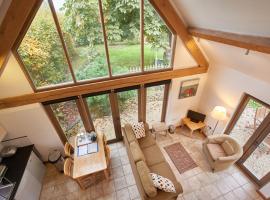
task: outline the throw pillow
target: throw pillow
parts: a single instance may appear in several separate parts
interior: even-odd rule
[[[139,122],[137,123],[133,123],[132,125],[132,129],[134,133],[136,138],[138,139],[144,137],[145,137],[145,133],[144,124],[143,122]]]
[[[227,155],[229,156],[234,154],[234,150],[232,146],[229,142],[228,140],[225,140],[221,145]]]
[[[172,192],[176,193],[176,190],[174,185],[171,180],[168,179],[160,175],[154,173],[150,173],[151,177],[152,177],[153,183],[155,187],[166,192]]]

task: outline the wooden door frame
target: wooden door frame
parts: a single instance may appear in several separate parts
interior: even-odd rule
[[[243,164],[245,161],[257,147],[264,139],[269,132],[267,131],[270,131],[270,112],[265,118],[263,121],[253,133],[252,135],[244,145],[243,148],[243,153],[242,157],[238,160],[236,164],[240,167],[241,170],[257,184],[261,186],[270,180],[270,173],[269,173],[260,180],[258,180],[256,176],[255,176],[246,168],[245,168]],[[229,135],[233,128],[236,124],[238,120],[241,116],[247,105],[247,104],[251,98],[252,99],[266,107],[270,109],[270,105],[249,94],[245,93],[244,93],[241,100],[232,117],[224,133],[225,134]]]
[[[262,123],[263,123],[264,130],[259,130],[261,133],[251,145],[249,148],[237,162],[237,164],[244,172],[246,174],[257,184],[260,186],[262,186],[268,182],[270,181],[270,172],[269,172],[264,176],[260,179],[259,179],[250,171],[244,166],[244,163],[249,157],[263,141],[267,136],[270,132],[270,112],[268,115]]]

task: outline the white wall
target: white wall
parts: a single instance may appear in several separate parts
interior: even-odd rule
[[[24,106],[2,110],[0,112],[0,124],[4,129],[8,131],[8,136],[4,139],[18,138],[16,137],[27,136],[37,149],[42,156],[43,160],[47,160],[49,150],[62,148],[63,146],[55,130],[45,112],[40,104],[33,104]]]
[[[189,76],[173,79],[172,82],[170,89],[166,117],[166,123],[169,124],[173,124],[178,126],[180,123],[180,119],[184,117],[186,114],[188,109],[198,110],[198,106],[201,95],[207,78],[207,73],[203,74],[196,75],[190,76]],[[197,65],[196,63],[184,46],[182,42],[178,37],[177,39],[175,51],[174,65],[174,69],[177,69],[193,67]],[[195,78],[200,78],[200,80],[198,90],[196,96],[183,99],[178,99],[178,94],[179,96],[181,82],[185,80],[193,79]]]
[[[207,114],[207,122],[210,126],[214,126],[216,121],[210,117],[210,113],[214,106],[219,105],[224,106],[228,111],[228,118],[224,121],[219,124],[216,130],[216,133],[222,133],[234,112],[240,101],[242,96],[245,92],[269,104],[270,104],[270,84],[268,83],[254,78],[229,67],[218,65],[214,65],[209,69],[208,77],[199,106],[199,110]]]
[[[47,155],[49,150],[55,148],[62,148],[63,146],[54,128],[42,107],[40,104],[33,104],[25,106],[17,107],[9,109],[0,110],[0,126],[6,129],[8,133],[7,138],[15,138],[23,136],[27,136],[41,154],[44,160],[47,160]],[[12,54],[5,68],[3,73],[0,78],[0,98],[2,98],[32,93],[33,91],[25,76],[16,60]]]

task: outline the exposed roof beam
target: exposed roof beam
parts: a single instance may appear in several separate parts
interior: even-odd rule
[[[193,28],[191,27],[188,29],[190,33],[191,34],[196,37],[203,38],[209,40],[226,44],[246,49],[251,50],[257,51],[270,54],[270,37],[263,37],[257,36],[245,35],[227,32],[225,32],[213,30],[198,28]]]
[[[171,4],[169,0],[149,0],[165,21],[170,28],[180,37],[187,49],[191,55],[195,60],[197,62],[199,66],[203,66],[208,67],[208,62],[193,38],[189,33],[184,23],[175,10]]]
[[[144,84],[154,82],[175,78],[197,74],[207,73],[207,67],[192,67],[190,68],[180,69],[160,72],[156,72],[152,73],[121,78],[104,81],[79,85],[48,91],[41,92],[29,94],[19,96],[0,99],[0,109],[8,108],[13,107],[25,105],[35,103],[39,103],[48,101],[58,99],[81,95],[91,93],[107,90],[115,89],[125,87],[136,85]]]
[[[3,18],[2,22],[0,25],[0,75],[1,75],[3,71],[9,57],[11,48],[12,48],[25,22],[29,16],[29,15],[32,11],[33,7],[37,5],[37,3],[41,1],[39,0],[4,0],[2,5],[1,6],[1,13],[5,13],[5,16],[1,16],[1,18]]]

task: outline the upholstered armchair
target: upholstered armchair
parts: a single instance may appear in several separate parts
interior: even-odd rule
[[[230,136],[222,134],[223,135],[218,135],[208,136],[206,140],[204,141],[203,146],[203,150],[209,163],[211,167],[213,172],[223,170],[228,168],[232,165],[241,157],[243,153],[243,149],[242,148],[236,140]]]

